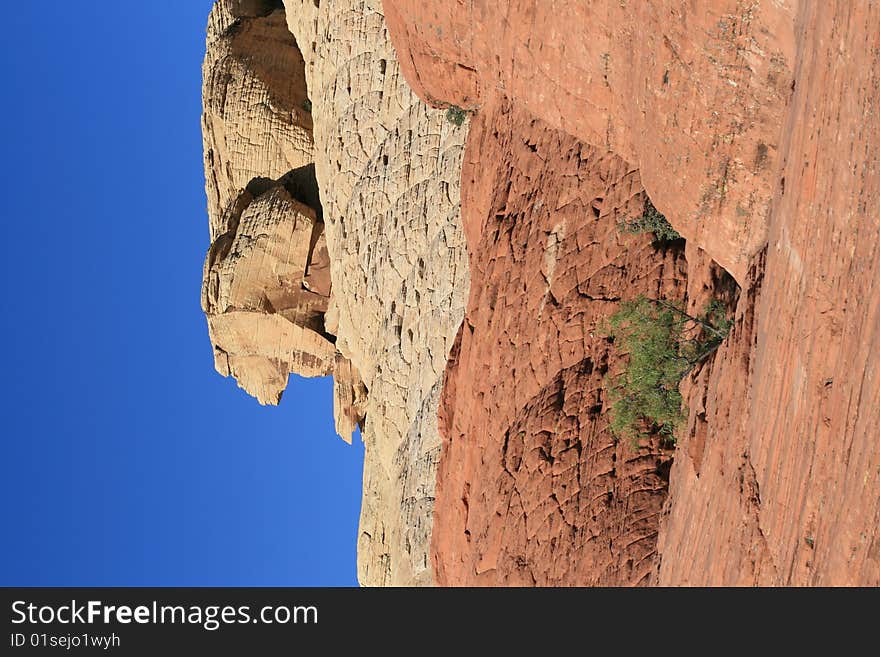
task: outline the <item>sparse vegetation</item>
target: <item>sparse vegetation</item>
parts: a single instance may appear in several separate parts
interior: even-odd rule
[[[681,235],[674,230],[663,214],[656,209],[650,199],[646,197],[644,210],[642,214],[634,219],[623,222],[620,226],[621,232],[637,234],[642,233],[653,233],[658,241],[668,242],[681,239]]]
[[[467,111],[457,106],[453,105],[447,109],[446,117],[449,122],[457,126],[461,126],[464,122],[467,115]]]
[[[302,101],[301,106],[304,111],[308,113],[312,113],[312,102],[307,98]]]
[[[622,303],[618,311],[609,318],[609,329],[620,352],[628,356],[628,361],[620,374],[609,378],[607,387],[611,406],[611,429],[616,438],[627,437],[636,445],[641,438],[655,433],[674,443],[674,433],[686,416],[679,384],[689,371],[717,349],[729,331],[731,324],[721,303],[713,299],[699,317],[690,316],[677,303],[640,296],[635,300]]]

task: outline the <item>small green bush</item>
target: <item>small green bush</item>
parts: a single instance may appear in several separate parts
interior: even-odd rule
[[[653,233],[658,241],[668,242],[681,239],[681,235],[674,230],[663,214],[658,211],[650,200],[646,197],[644,212],[638,217],[629,221],[623,222],[620,226],[621,232],[634,234],[647,233]]]
[[[622,303],[618,311],[609,318],[609,327],[619,351],[628,356],[628,361],[621,374],[609,378],[607,387],[611,409],[611,429],[616,438],[627,437],[636,445],[641,437],[656,433],[674,443],[674,433],[686,416],[679,388],[680,381],[697,364],[717,349],[729,331],[731,324],[721,303],[714,299],[699,317],[690,316],[675,303],[640,296],[635,300]]]
[[[312,113],[312,103],[310,99],[307,98],[302,101],[301,106],[304,111],[308,113]]]
[[[464,123],[467,113],[464,109],[454,105],[447,108],[446,117],[449,122],[457,126],[461,126]]]

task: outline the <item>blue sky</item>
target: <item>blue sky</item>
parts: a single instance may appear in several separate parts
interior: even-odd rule
[[[5,10],[3,127],[3,318],[0,329],[5,350],[2,398],[2,541],[0,552],[1,585],[356,585],[355,551],[364,447],[345,445],[332,431],[332,381],[293,378],[279,408],[263,407],[213,370],[211,349],[199,301],[202,262],[208,243],[199,118],[204,29],[211,0],[93,2],[14,2]]]

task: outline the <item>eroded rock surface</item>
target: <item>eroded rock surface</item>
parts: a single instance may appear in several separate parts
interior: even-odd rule
[[[682,385],[691,414],[678,442],[664,514],[649,521],[658,529],[656,571],[628,580],[678,584],[880,584],[880,432],[878,362],[878,186],[880,14],[873,3],[725,2],[457,3],[385,0],[389,23],[407,78],[422,97],[436,105],[456,104],[490,114],[499,97],[588,144],[614,152],[637,170],[655,205],[688,240],[688,305],[693,309],[714,293],[736,297],[713,261],[721,264],[740,284],[734,327],[723,347]],[[487,244],[505,245],[511,239],[479,222],[492,217],[492,204],[470,207],[467,198],[489,198],[482,186],[511,190],[494,167],[497,152],[487,147],[488,160],[466,158],[463,214],[474,270],[469,316],[492,318],[465,324],[461,352],[451,359],[443,409],[446,430],[437,501],[434,546],[439,575],[448,583],[608,581],[624,572],[609,554],[603,563],[564,535],[572,518],[614,540],[620,531],[568,499],[570,462],[558,462],[572,434],[559,419],[579,416],[565,394],[562,410],[550,411],[553,387],[564,389],[571,370],[536,397],[507,402],[494,392],[468,398],[457,390],[459,380],[539,377],[519,370],[555,368],[554,350],[586,339],[588,324],[527,359],[510,356],[558,329],[535,321],[526,333],[518,306],[497,312],[495,292],[511,278],[534,276],[539,266],[514,250],[484,255]],[[520,432],[533,460],[511,472],[507,457],[512,443],[505,427]],[[554,571],[555,561],[576,554],[600,569]],[[479,352],[488,328],[517,339]],[[518,123],[518,141],[535,146],[535,124]],[[639,281],[617,280],[615,293],[625,298],[639,291]],[[530,154],[522,153],[508,183],[516,186]],[[552,229],[545,228],[544,251],[558,251]],[[491,408],[484,425],[469,422]],[[489,440],[478,436],[488,425],[496,434]],[[457,470],[483,473],[470,481]]]
[[[428,551],[433,513],[434,487],[440,442],[437,426],[437,404],[447,357],[462,317],[468,285],[467,255],[459,223],[459,177],[466,127],[455,127],[413,94],[403,78],[388,36],[380,0],[341,0],[317,3],[312,0],[285,0],[288,22],[304,54],[313,112],[317,178],[321,189],[333,284],[332,322],[339,350],[357,367],[369,392],[366,404],[364,493],[358,545],[359,577],[362,584],[426,584],[434,581]]]
[[[203,298],[219,372],[234,375],[242,387],[265,403],[278,403],[290,371],[309,377],[333,373],[336,429],[345,438],[359,425],[366,448],[363,503],[358,548],[360,581],[365,584],[426,584],[434,581],[428,551],[440,441],[436,418],[441,381],[450,348],[463,315],[468,283],[467,256],[459,220],[459,176],[466,126],[453,126],[411,92],[402,77],[387,33],[380,0],[245,2],[218,0],[210,16],[204,72],[205,163],[212,244],[206,264]]]
[[[214,241],[206,261],[203,306],[208,318],[209,333],[215,350],[216,369],[222,374],[235,376],[241,386],[262,403],[278,404],[291,371],[304,376],[325,376],[333,371],[336,349],[330,338],[324,331],[323,319],[330,293],[329,261],[322,225],[316,221],[314,210],[293,199],[283,185],[275,185],[255,198],[247,189],[237,201],[244,207],[231,229]]]
[[[658,519],[666,494],[669,457],[655,440],[638,448],[610,436],[604,377],[619,359],[602,324],[624,294],[645,294],[654,298],[683,299],[687,274],[682,242],[656,249],[648,235],[623,235],[617,225],[643,212],[646,197],[637,171],[616,155],[587,145],[531,116],[529,112],[507,100],[480,110],[472,125],[463,171],[463,218],[471,252],[471,290],[465,319],[448,366],[441,407],[441,427],[445,440],[440,469],[432,550],[439,583],[447,585],[613,585],[650,583],[654,576]]]
[[[309,377],[339,373],[335,382],[334,407],[337,431],[346,441],[363,418],[366,392],[356,368],[335,347],[335,338],[327,329],[325,321],[331,298],[330,264],[324,231],[323,213],[315,173],[312,127],[303,57],[287,26],[283,6],[278,2],[249,0],[218,0],[209,17],[203,73],[203,136],[211,245],[205,262],[202,301],[215,354],[215,369],[225,376],[234,376],[241,387],[264,404],[278,404],[291,372]]]
[[[589,144],[610,150],[639,169],[644,184],[657,208],[674,219],[675,229],[698,244],[741,283],[750,259],[766,243],[769,205],[774,189],[770,173],[780,163],[779,132],[792,77],[794,46],[792,22],[795,3],[786,1],[728,0],[713,2],[606,0],[598,2],[515,0],[463,3],[438,0],[384,0],[391,32],[412,87],[427,100],[477,108],[498,93],[515,100],[537,117]]]
[[[212,241],[224,228],[217,226],[226,208],[254,178],[279,179],[290,171],[313,162],[312,125],[311,115],[303,108],[307,97],[303,58],[293,37],[286,27],[285,15],[276,2],[266,1],[218,0],[210,12],[203,66],[203,113],[202,122],[207,195]]]

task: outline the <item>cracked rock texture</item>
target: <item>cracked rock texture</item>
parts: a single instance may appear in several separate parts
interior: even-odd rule
[[[290,171],[313,162],[312,118],[302,106],[307,97],[303,58],[286,26],[284,12],[272,7],[278,3],[234,0],[218,0],[210,12],[203,66],[203,110],[202,122],[208,208],[212,241],[226,228],[219,224],[227,207],[254,178],[278,179]]]
[[[441,412],[444,444],[439,473],[432,554],[441,581],[455,584],[495,583],[824,584],[880,584],[880,387],[876,346],[880,324],[880,180],[877,156],[880,131],[880,13],[875,3],[726,2],[459,2],[384,0],[390,29],[407,78],[426,101],[478,109],[464,165],[462,214],[473,268],[467,318],[449,365]],[[520,304],[503,305],[512,279],[522,281],[526,305],[535,285],[548,285],[561,317],[585,307],[584,317],[593,317],[608,296],[633,297],[645,283],[637,277],[615,280],[611,292],[569,299],[552,291],[560,268],[560,231],[534,204],[507,200],[549,193],[547,162],[571,186],[575,144],[555,154],[546,139],[548,125],[631,163],[657,207],[687,240],[687,304],[693,310],[714,294],[736,300],[735,325],[721,350],[681,385],[689,407],[688,427],[679,435],[662,515],[651,502],[639,518],[653,525],[632,538],[654,534],[655,557],[649,568],[607,513],[625,522],[628,508],[595,513],[598,498],[579,498],[585,485],[612,490],[595,475],[607,468],[600,450],[577,468],[571,447],[602,450],[601,426],[584,416],[582,396],[597,393],[582,372],[554,354],[576,347],[589,354],[589,321],[580,328],[541,321],[547,303],[525,316]],[[586,194],[563,195],[551,212],[563,212],[573,198],[586,208],[592,189]],[[511,380],[528,382],[525,395],[498,395]],[[593,531],[611,543],[605,556],[585,538]],[[718,265],[726,269],[743,289],[737,298]],[[546,260],[520,248],[529,237]],[[510,102],[509,119],[497,113]],[[586,254],[597,245],[581,240]]]
[[[454,336],[463,316],[468,277],[465,247],[459,224],[459,175],[466,127],[454,127],[411,92],[402,77],[387,32],[379,0],[305,1],[217,0],[209,20],[203,94],[206,183],[212,243],[205,266],[203,297],[218,372],[235,376],[241,386],[264,403],[278,403],[290,372],[305,376],[334,375],[334,408],[337,430],[345,439],[360,425],[366,448],[363,503],[358,544],[359,578],[362,584],[428,584],[434,581],[428,551],[440,441],[436,421],[441,380]]]
[[[514,0],[451,2],[443,0],[384,0],[389,23],[408,80],[423,98],[478,108],[496,94],[507,96],[546,122],[590,144],[610,150],[640,170],[642,181],[656,207],[665,213],[674,208],[675,228],[685,237],[694,240],[741,283],[751,257],[767,240],[769,204],[774,190],[770,173],[779,164],[779,129],[790,88],[793,53],[792,1],[726,0],[711,2],[608,0],[581,2],[574,0]]]
[[[355,367],[335,349],[335,338],[326,330],[325,317],[331,298],[330,264],[313,159],[312,119],[308,110],[304,60],[286,24],[284,10],[278,2],[250,0],[217,0],[209,16],[203,72],[203,137],[211,246],[205,261],[202,297],[218,373],[234,376],[240,386],[264,404],[278,404],[291,372],[310,377],[334,374],[334,412],[337,432],[347,440],[363,418],[366,391]]]
[[[681,243],[655,250],[648,235],[622,235],[617,225],[642,213],[646,201],[638,172],[620,158],[550,127],[507,99],[493,106],[483,106],[472,124],[463,172],[463,219],[471,251],[472,284],[464,323],[448,367],[441,407],[441,429],[446,440],[438,478],[438,500],[432,549],[440,584],[519,585],[615,585],[653,581],[659,516],[666,494],[669,459],[656,440],[639,448],[614,440],[609,431],[603,377],[618,359],[602,325],[623,294],[682,299],[685,295],[687,270]]]
[[[709,1],[558,0],[217,0],[209,21],[203,88],[206,184],[211,241],[202,294],[218,368],[264,402],[277,403],[289,373],[334,375],[336,429],[345,437],[361,425],[366,454],[358,555],[361,584],[545,585],[598,584],[880,584],[880,301],[880,11],[876,3],[733,0]],[[619,301],[643,293],[684,300],[692,311],[718,296],[735,309],[733,330],[721,348],[681,383],[690,414],[673,452],[652,438],[637,448],[611,439],[602,377],[622,364],[600,326]],[[646,236],[621,235],[615,225],[640,211],[646,194],[687,241],[656,248]],[[442,108],[451,103],[473,111],[462,128],[445,121]]]
[[[364,494],[358,543],[359,580],[366,585],[428,584],[434,580],[428,553],[433,514],[435,477],[440,445],[437,423],[437,405],[448,354],[464,313],[468,281],[467,255],[459,219],[460,164],[467,127],[453,127],[440,111],[431,110],[407,86],[390,43],[380,0],[340,0],[317,3],[312,0],[285,0],[287,21],[305,57],[305,72],[313,111],[316,173],[321,192],[333,289],[327,324],[337,337],[336,348],[356,367],[369,393],[365,405],[366,420],[362,433],[365,444]]]

